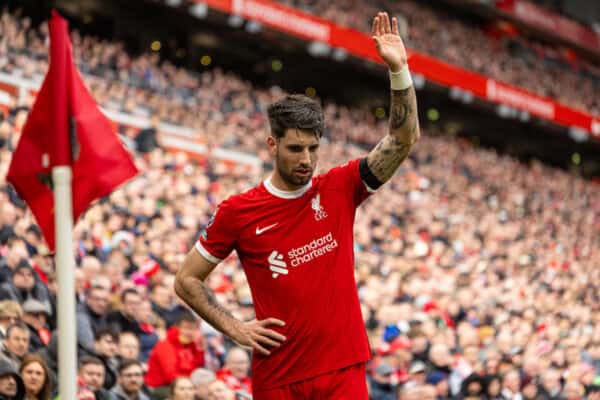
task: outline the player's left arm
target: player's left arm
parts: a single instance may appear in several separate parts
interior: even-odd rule
[[[391,97],[389,127],[389,132],[368,155],[365,161],[361,161],[361,175],[367,186],[374,190],[391,178],[399,166],[407,157],[412,147],[417,141],[420,136],[416,96],[408,68],[406,51],[398,31],[397,20],[392,18],[391,26],[387,13],[380,13],[373,19],[373,36],[378,52],[386,63],[390,71],[391,87]]]

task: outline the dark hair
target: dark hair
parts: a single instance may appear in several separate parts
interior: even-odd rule
[[[38,354],[34,354],[30,353],[30,354],[25,355],[19,369],[19,374],[22,375],[23,371],[27,365],[36,362],[41,365],[44,371],[45,376],[43,385],[40,390],[36,397],[37,400],[50,400],[52,392],[52,382],[51,378],[50,371],[43,357]]]
[[[15,323],[10,325],[6,330],[6,338],[8,338],[10,337],[13,330],[18,329],[19,329],[28,333],[29,333],[29,330],[26,325],[22,322],[17,322]]]
[[[118,370],[119,375],[120,375],[124,372],[123,371],[132,366],[138,366],[143,369],[141,362],[137,360],[133,359],[123,359],[119,365]]]
[[[123,291],[122,292],[120,297],[121,303],[124,303],[127,296],[127,295],[132,294],[139,296],[140,296],[139,292],[136,289],[132,288],[128,288]]]
[[[103,367],[105,367],[104,363],[98,357],[92,356],[83,356],[79,361],[79,369],[83,368],[86,365],[99,365]]]
[[[102,337],[106,336],[110,336],[116,343],[118,340],[118,335],[114,328],[110,327],[104,327],[100,328],[95,332],[94,337],[95,341],[99,341]]]
[[[312,132],[319,138],[323,136],[324,128],[324,118],[322,108],[318,102],[306,96],[298,94],[293,94],[277,101],[268,107],[268,114],[272,135],[278,139],[284,136],[287,129],[297,129]]]
[[[185,309],[180,312],[176,319],[176,325],[180,325],[182,321],[183,322],[189,322],[196,323],[197,319],[195,315],[192,311]]]

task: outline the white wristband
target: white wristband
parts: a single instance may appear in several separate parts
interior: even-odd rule
[[[390,81],[392,90],[404,90],[412,86],[413,82],[412,83],[412,78],[407,64],[405,64],[399,72],[395,72],[389,71]]]

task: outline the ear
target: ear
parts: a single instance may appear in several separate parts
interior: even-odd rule
[[[267,143],[269,150],[270,155],[274,158],[276,154],[277,141],[274,137],[270,135],[267,139]]]

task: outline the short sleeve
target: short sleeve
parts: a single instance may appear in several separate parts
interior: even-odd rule
[[[236,232],[233,222],[235,221],[234,210],[230,203],[227,199],[219,205],[211,217],[195,246],[196,250],[206,259],[210,262],[216,264],[220,262],[228,256],[233,250],[237,239]]]
[[[352,194],[354,206],[356,208],[374,192],[368,188],[361,178],[359,168],[359,166],[361,159],[355,159],[341,166],[331,169],[327,174],[331,178],[332,178],[338,183],[344,186],[347,191]]]

